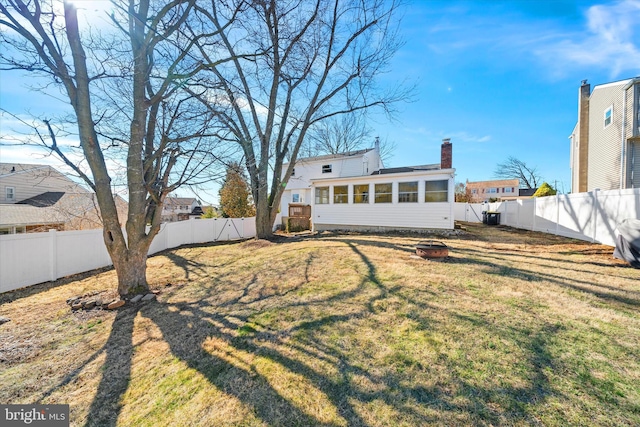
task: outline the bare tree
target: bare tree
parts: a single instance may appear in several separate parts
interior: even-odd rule
[[[408,96],[397,87],[383,93],[375,85],[376,77],[385,71],[389,60],[399,46],[396,35],[397,25],[396,14],[398,6],[396,0],[256,0],[248,2],[233,0],[227,2],[213,1],[205,7],[197,6],[199,19],[191,22],[192,38],[201,33],[215,33],[218,43],[199,41],[198,45],[210,80],[210,90],[203,102],[216,111],[218,119],[229,129],[231,139],[242,147],[256,209],[257,238],[270,238],[282,194],[293,169],[293,165],[311,128],[329,119],[376,107],[390,112],[394,103]],[[234,58],[229,62],[220,62],[219,57]],[[283,164],[290,160],[288,169],[283,171]]]
[[[26,71],[45,78],[48,84],[58,87],[71,106],[83,155],[90,170],[83,170],[57,142],[57,133],[50,120],[44,120],[46,131],[38,133],[38,140],[73,168],[96,194],[102,220],[104,242],[118,275],[118,291],[122,296],[147,291],[146,268],[147,251],[160,226],[161,206],[166,195],[181,185],[193,181],[212,161],[211,112],[195,100],[194,94],[182,91],[183,83],[200,71],[200,63],[189,55],[194,40],[183,39],[179,31],[194,7],[195,0],[174,0],[154,3],[149,0],[125,0],[113,2],[114,9],[111,19],[115,27],[103,33],[91,33],[89,28],[80,28],[77,9],[72,2],[49,0],[4,0],[0,5],[0,35],[3,45],[13,47],[0,53],[1,69]],[[111,153],[123,163],[129,202],[124,234],[121,228],[106,156]]]
[[[383,162],[387,162],[393,155],[396,147],[395,143],[386,139],[382,140],[378,137],[372,138],[372,129],[367,126],[365,111],[358,111],[326,119],[319,122],[309,130],[309,135],[299,153],[310,157],[325,154],[337,154],[351,152],[378,145]]]
[[[494,172],[494,176],[498,178],[511,179],[520,179],[520,187],[529,189],[538,187],[538,184],[542,179],[536,168],[538,167],[530,167],[526,165],[526,163],[510,155],[505,162],[498,164]]]

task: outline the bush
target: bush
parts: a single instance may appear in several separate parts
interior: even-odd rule
[[[548,183],[544,182],[537,190],[533,195],[532,197],[542,197],[556,195],[557,191],[551,187]]]

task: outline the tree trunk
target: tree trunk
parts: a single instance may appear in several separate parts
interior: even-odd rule
[[[121,297],[125,297],[148,292],[149,288],[146,277],[147,249],[143,247],[131,248],[113,255],[112,258],[118,279],[118,292]]]
[[[273,237],[273,221],[274,221],[271,217],[271,209],[267,206],[256,206],[256,238],[261,239],[269,239]]]

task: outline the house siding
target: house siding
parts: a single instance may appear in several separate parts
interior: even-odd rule
[[[591,191],[597,188],[601,190],[616,189],[620,187],[621,159],[623,95],[623,88],[627,81],[623,81],[618,84],[611,84],[600,87],[596,87],[591,96],[589,104],[589,138],[587,191]],[[613,105],[612,123],[604,128],[604,112]]]
[[[0,177],[0,203],[5,204],[17,203],[22,201],[49,191],[58,191],[72,193],[88,193],[89,191],[52,168],[48,167],[36,168],[7,174]],[[6,187],[13,187],[15,196],[13,200],[6,200]]]
[[[312,208],[312,221],[316,230],[339,229],[387,228],[392,229],[453,229],[453,220],[454,180],[451,174],[441,170],[436,173],[416,173],[364,176],[348,179],[324,180],[314,180],[313,188],[330,186],[330,204],[314,204]],[[448,202],[434,203],[428,203],[424,202],[425,181],[448,180]],[[413,182],[418,180],[418,203],[398,203],[398,184],[402,182]],[[392,203],[374,203],[375,183],[391,183],[393,194]],[[369,184],[369,203],[359,204],[353,202],[353,185],[365,185]],[[333,188],[340,185],[347,185],[349,190],[349,202],[345,204],[333,204]]]

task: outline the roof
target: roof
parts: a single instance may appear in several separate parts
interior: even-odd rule
[[[71,193],[47,192],[15,204],[0,204],[0,225],[4,226],[13,225],[47,224],[54,223],[65,223],[75,219],[82,218],[95,222],[99,222],[97,197],[92,193]]]
[[[200,203],[195,198],[191,198],[171,197],[166,197],[164,203],[164,205],[190,205],[194,202]]]
[[[0,204],[0,226],[27,225],[50,224],[55,224],[65,222],[65,218],[58,210],[49,208],[41,208],[29,205],[13,204]]]
[[[25,204],[37,207],[46,207],[55,205],[62,197],[66,193],[62,192],[46,192],[39,195],[29,198],[17,203],[18,204]]]
[[[338,159],[347,157],[351,157],[361,155],[373,150],[375,148],[369,148],[353,151],[341,153],[316,156],[303,158],[297,158],[296,163],[300,162],[304,162],[324,160]],[[289,162],[284,163],[288,164]]]
[[[519,189],[519,196],[533,196],[533,195],[537,190],[537,188],[528,188],[526,189]]]
[[[428,165],[424,165],[403,167],[388,168],[384,168],[374,172],[370,175],[392,174],[397,173],[405,173],[418,171],[437,170],[441,169],[439,164],[432,164]]]
[[[511,179],[501,179],[481,181],[468,182],[465,184],[469,187],[476,187],[480,188],[483,187],[498,187],[503,186],[510,187],[512,186],[519,187],[519,182],[520,182],[518,178],[513,178]]]
[[[41,169],[52,168],[48,165],[29,164],[5,163],[0,163],[0,177],[5,175],[9,175],[15,173],[19,173],[36,170],[37,169]]]
[[[630,79],[626,79],[613,82],[606,83],[594,86],[592,92],[598,89],[606,88],[607,87],[623,85],[627,84],[633,80],[635,80],[632,78]]]

